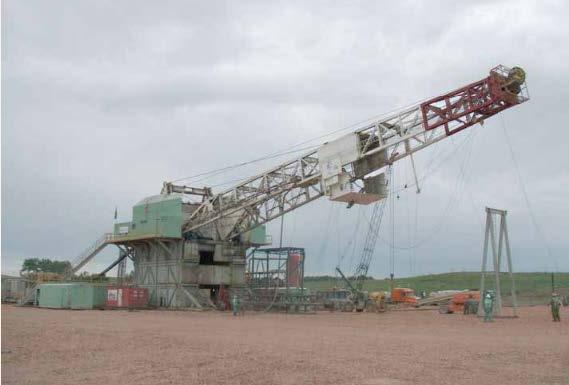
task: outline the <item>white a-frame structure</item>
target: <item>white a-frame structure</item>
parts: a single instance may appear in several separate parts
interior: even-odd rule
[[[514,316],[517,316],[517,301],[515,283],[512,266],[511,252],[506,220],[507,211],[486,207],[486,224],[484,245],[482,263],[480,288],[481,298],[481,303],[479,307],[479,315],[483,314],[482,297],[486,289],[485,284],[485,275],[493,271],[494,275],[495,293],[495,299],[494,314],[500,317],[502,310],[502,303],[500,279],[500,273],[502,258],[502,252],[505,243],[508,270],[511,281],[511,291],[513,311]],[[488,251],[489,243],[492,250],[493,264],[493,269],[487,270]],[[500,219],[498,238],[498,245],[496,245],[496,227],[494,221],[498,216]]]

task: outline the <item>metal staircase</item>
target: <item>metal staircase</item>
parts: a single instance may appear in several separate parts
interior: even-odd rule
[[[86,264],[96,255],[112,240],[113,234],[109,233],[105,233],[99,238],[90,246],[74,259],[71,263],[71,268],[67,270],[65,274],[65,278],[68,279],[75,273],[79,270]]]
[[[99,238],[89,247],[74,259],[71,263],[71,267],[65,271],[64,275],[65,279],[70,279],[74,273],[81,269],[86,264],[106,246],[112,239],[112,233],[106,233]],[[36,291],[39,285],[45,282],[35,282],[28,290],[24,297],[19,302],[20,305],[36,304],[37,300],[36,295]]]
[[[36,305],[37,298],[35,297],[37,286],[38,288],[39,283],[35,283],[29,288],[28,288],[26,293],[24,297],[20,299],[19,303],[17,303],[21,306],[27,305],[29,304]]]

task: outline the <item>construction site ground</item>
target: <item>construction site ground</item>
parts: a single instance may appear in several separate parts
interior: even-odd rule
[[[569,309],[562,308],[562,323],[554,323],[546,306],[522,307],[519,319],[499,319],[487,325],[474,316],[440,314],[435,310],[415,310],[393,311],[382,314],[366,313],[320,313],[303,315],[247,312],[244,316],[234,317],[228,312],[146,311],[99,310],[85,311],[39,309],[3,305],[2,310],[2,384],[323,384],[569,384]]]

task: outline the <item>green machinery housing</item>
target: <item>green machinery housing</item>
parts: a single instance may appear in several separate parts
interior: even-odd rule
[[[117,223],[114,227],[114,234],[125,238],[182,238],[181,228],[184,218],[193,212],[191,204],[183,203],[183,196],[180,194],[169,194],[167,195],[157,195],[144,199],[135,205],[132,210],[132,222]],[[267,244],[266,226],[262,225],[245,234],[240,238],[243,242],[255,244]]]
[[[222,241],[218,235],[217,223],[203,228],[200,237],[183,236],[182,225],[200,204],[189,200],[185,194],[177,193],[170,193],[152,196],[144,199],[132,207],[132,221],[115,224],[112,239],[109,243],[115,243],[121,250],[121,256],[130,258],[134,265],[134,280],[136,284],[149,290],[150,305],[166,307],[192,307],[201,308],[213,306],[211,299],[219,289],[237,289],[245,287],[246,249],[271,243],[270,237],[266,233],[266,227],[262,225],[240,236],[238,240]]]

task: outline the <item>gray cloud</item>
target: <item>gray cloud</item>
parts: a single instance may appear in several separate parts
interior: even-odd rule
[[[121,219],[129,220],[132,203],[158,192],[163,181],[253,159],[362,120],[444,92],[483,77],[494,64],[521,65],[526,69],[532,101],[485,122],[464,146],[454,150],[470,133],[463,133],[417,155],[418,173],[423,174],[432,159],[440,164],[424,181],[419,197],[409,190],[401,192],[395,208],[397,247],[413,245],[417,209],[417,239],[425,241],[412,250],[396,250],[396,275],[478,268],[482,244],[483,206],[493,205],[510,209],[510,229],[517,270],[569,269],[565,219],[569,216],[567,190],[569,185],[566,123],[569,80],[565,74],[569,51],[565,43],[569,30],[564,17],[569,9],[564,2],[492,1],[463,4],[451,1],[436,3],[398,2],[397,6],[376,2],[312,2],[217,2],[167,2],[163,3],[117,2],[37,2],[2,2],[2,269],[16,270],[25,256],[72,257],[112,226],[113,207],[118,206]],[[341,262],[347,267],[363,240],[367,208],[349,210],[322,199],[285,217],[285,242],[306,247],[310,272],[331,272],[345,249],[350,251]],[[532,224],[504,136],[506,127],[535,216],[554,256],[548,257],[543,241]],[[276,158],[197,183],[214,185],[258,172],[281,160]],[[372,274],[387,276],[390,233],[386,229],[377,248]],[[110,250],[87,268],[96,272],[113,258],[116,252]],[[412,179],[408,163],[399,164],[396,179],[401,184]],[[464,161],[464,182],[455,187]],[[278,223],[272,223],[271,233],[278,234]],[[359,218],[361,230],[353,236]],[[453,154],[441,163],[444,154]]]

